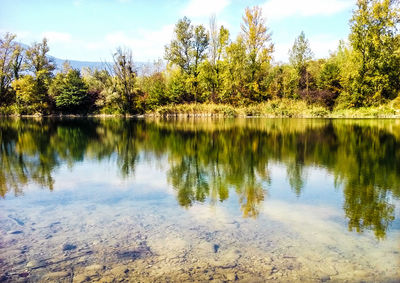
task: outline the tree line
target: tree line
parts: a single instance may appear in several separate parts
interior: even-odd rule
[[[118,48],[113,55],[113,63],[101,70],[92,69],[75,70],[66,62],[61,72],[55,72],[55,64],[48,55],[49,49],[46,38],[25,49],[15,41],[16,35],[7,33],[0,38],[0,108],[3,113],[10,114],[92,113],[125,114],[141,113],[154,110],[163,105],[191,103],[212,103],[239,106],[255,104],[272,99],[284,99],[303,100],[310,104],[317,104],[330,109],[369,106],[383,104],[397,98],[400,92],[400,35],[398,31],[400,20],[399,0],[358,0],[350,22],[350,34],[347,42],[341,41],[338,47],[327,59],[315,59],[304,31],[296,38],[289,52],[289,63],[277,63],[273,61],[274,44],[260,7],[246,8],[242,18],[241,31],[235,40],[231,40],[229,30],[223,26],[218,26],[215,17],[211,17],[208,29],[202,25],[193,25],[186,16],[175,24],[174,37],[165,48],[164,58],[167,64],[160,60],[147,68],[138,75],[138,69],[135,65],[131,50]]]

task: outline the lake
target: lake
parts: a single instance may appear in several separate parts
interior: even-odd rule
[[[179,282],[183,281],[294,282],[398,282],[400,276],[400,120],[265,119],[261,118],[226,119],[210,118],[164,119],[74,118],[10,119],[2,117],[0,123],[0,282],[79,282],[90,281]]]

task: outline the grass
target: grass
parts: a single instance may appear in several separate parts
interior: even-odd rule
[[[337,107],[332,110],[318,105],[311,105],[302,100],[284,99],[277,99],[255,104],[244,106],[234,106],[227,104],[200,103],[184,104],[173,104],[162,106],[153,111],[146,112],[146,116],[206,116],[229,117],[249,117],[253,116],[258,117],[285,118],[289,117],[298,118],[400,118],[400,97],[386,104],[378,106],[351,108]],[[11,106],[6,107],[0,107],[0,115],[8,116],[9,115],[18,115],[15,107]],[[123,114],[111,113],[105,112],[99,115],[121,116]]]
[[[236,107],[231,105],[223,104],[173,104],[160,107],[154,111],[146,114],[160,116],[189,115],[197,116],[222,116],[226,117],[249,116],[281,117],[322,117],[328,114],[328,110],[319,106],[309,106],[303,101],[296,101],[288,99],[284,99],[280,100],[273,100],[257,104],[253,104],[248,106],[240,106]]]
[[[320,118],[324,117],[329,118],[400,118],[400,104],[391,103],[375,107],[369,107],[342,109],[333,109],[332,111],[325,107],[317,105],[310,105],[303,101],[288,99],[278,99],[256,104],[236,107],[231,105],[221,104],[173,104],[160,107],[154,111],[146,113],[147,115],[160,116],[178,116],[182,115],[189,116],[200,116],[245,117],[255,116],[264,117],[274,117],[281,118],[285,117],[304,118]]]
[[[366,107],[354,108],[335,110],[331,113],[330,117],[335,118],[400,118],[400,111],[393,108],[388,105],[382,105],[380,106]]]

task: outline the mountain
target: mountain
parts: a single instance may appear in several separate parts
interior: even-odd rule
[[[106,62],[94,62],[86,61],[68,60],[64,60],[53,56],[49,56],[49,58],[53,59],[57,67],[56,68],[57,70],[61,70],[65,61],[68,61],[71,67],[75,69],[81,70],[84,68],[88,68],[101,70],[107,68],[107,64],[112,66],[112,63]]]
[[[113,63],[112,62],[90,61],[86,61],[70,60],[62,59],[49,55],[48,57],[54,61],[56,65],[56,72],[62,70],[63,65],[65,61],[68,61],[71,67],[75,69],[81,70],[84,68],[91,68],[92,70],[97,69],[99,70],[108,69],[107,65],[112,67]],[[135,66],[139,74],[149,63],[139,62],[134,62]],[[29,48],[29,46],[23,43],[19,42],[16,42],[20,45],[25,49]]]
[[[56,65],[56,71],[61,71],[64,63],[66,61],[68,61],[71,67],[75,69],[81,70],[84,68],[89,68],[93,70],[96,69],[101,70],[105,69],[108,70],[113,67],[113,63],[111,62],[101,62],[97,61],[95,62],[89,61],[67,60],[62,59],[54,57],[55,56],[49,56],[49,58],[53,59]],[[139,62],[134,62],[135,69],[137,70],[138,74],[139,74],[143,73],[141,72],[147,68],[145,67],[151,66],[151,63]]]

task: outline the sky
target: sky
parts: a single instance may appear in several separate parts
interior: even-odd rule
[[[17,41],[27,44],[40,41],[43,37],[47,37],[50,50],[49,54],[62,59],[88,61],[110,61],[114,50],[119,46],[132,49],[134,61],[151,62],[163,57],[165,45],[169,44],[173,36],[174,27],[178,20],[186,15],[195,25],[202,24],[208,27],[210,15],[215,15],[218,24],[228,28],[230,32],[230,40],[235,40],[240,31],[240,25],[245,8],[257,5],[261,7],[275,47],[273,56],[275,62],[288,60],[288,52],[297,36],[303,31],[308,39],[315,58],[323,58],[336,49],[340,40],[346,40],[349,33],[349,21],[357,0],[253,0],[249,1],[239,0],[163,0],[25,0],[0,0],[0,33],[10,32],[17,35]]]

